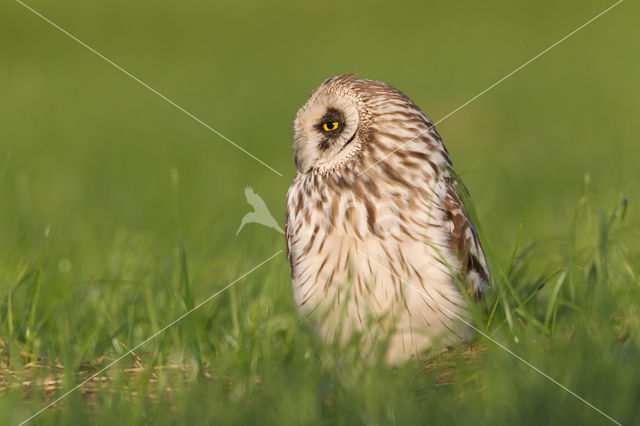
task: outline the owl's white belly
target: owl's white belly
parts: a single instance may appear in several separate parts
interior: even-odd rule
[[[464,315],[466,303],[447,267],[447,262],[434,246],[412,238],[402,238],[397,235],[382,239],[377,235],[365,231],[358,236],[334,232],[328,234],[322,230],[316,231],[302,224],[296,234],[298,238],[290,247],[293,265],[293,289],[296,302],[303,315],[309,315],[316,321],[319,334],[328,341],[338,340],[344,342],[355,331],[360,331],[366,341],[379,340],[389,333],[388,362],[393,363],[401,362],[432,345],[434,340],[443,337],[442,344],[453,335],[465,332],[458,319]],[[439,236],[433,232],[428,240],[438,242]]]

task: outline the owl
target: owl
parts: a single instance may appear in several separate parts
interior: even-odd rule
[[[481,298],[491,283],[491,276],[477,232],[459,196],[465,189],[455,176],[449,155],[430,118],[402,92],[387,84],[346,74],[325,80],[298,112],[294,126],[294,144],[297,173],[287,194],[286,233],[287,256],[290,262],[294,297],[301,314],[311,320],[325,342],[346,343],[356,333],[366,342],[384,341],[385,353],[381,355],[391,364],[403,363],[431,346],[449,343],[468,334],[469,322],[459,320],[468,317],[468,302]]]

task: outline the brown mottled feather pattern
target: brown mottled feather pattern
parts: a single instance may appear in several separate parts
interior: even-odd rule
[[[408,98],[398,90],[382,82],[340,76],[326,81],[299,112],[296,122],[296,163],[300,169],[292,184],[287,197],[286,235],[287,253],[291,265],[295,296],[302,313],[315,314],[320,333],[326,339],[344,339],[355,329],[372,331],[366,317],[386,318],[383,329],[394,330],[388,354],[389,362],[398,362],[429,346],[435,336],[442,332],[463,334],[454,317],[466,315],[466,303],[456,283],[457,278],[462,280],[474,296],[481,297],[490,283],[490,275],[476,230],[458,194],[458,183],[452,175],[453,167],[443,143],[429,118]],[[346,118],[344,138],[332,139],[326,151],[318,149],[317,123],[328,106],[340,110]],[[337,311],[346,312],[346,326],[338,327]],[[420,293],[407,287],[407,283],[422,289]],[[322,287],[324,291],[316,292],[314,287]]]

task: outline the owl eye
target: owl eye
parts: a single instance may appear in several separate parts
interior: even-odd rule
[[[338,129],[340,124],[338,121],[333,121],[331,122],[325,122],[322,127],[325,132],[329,132],[334,131]]]

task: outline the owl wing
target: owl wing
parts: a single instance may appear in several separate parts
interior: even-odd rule
[[[450,170],[445,175],[446,193],[442,201],[441,209],[450,225],[448,229],[450,246],[460,262],[460,278],[468,287],[469,293],[481,300],[487,288],[491,285],[492,279],[483,248],[476,229],[461,199],[469,200],[469,193],[462,181],[451,176],[454,171]]]

